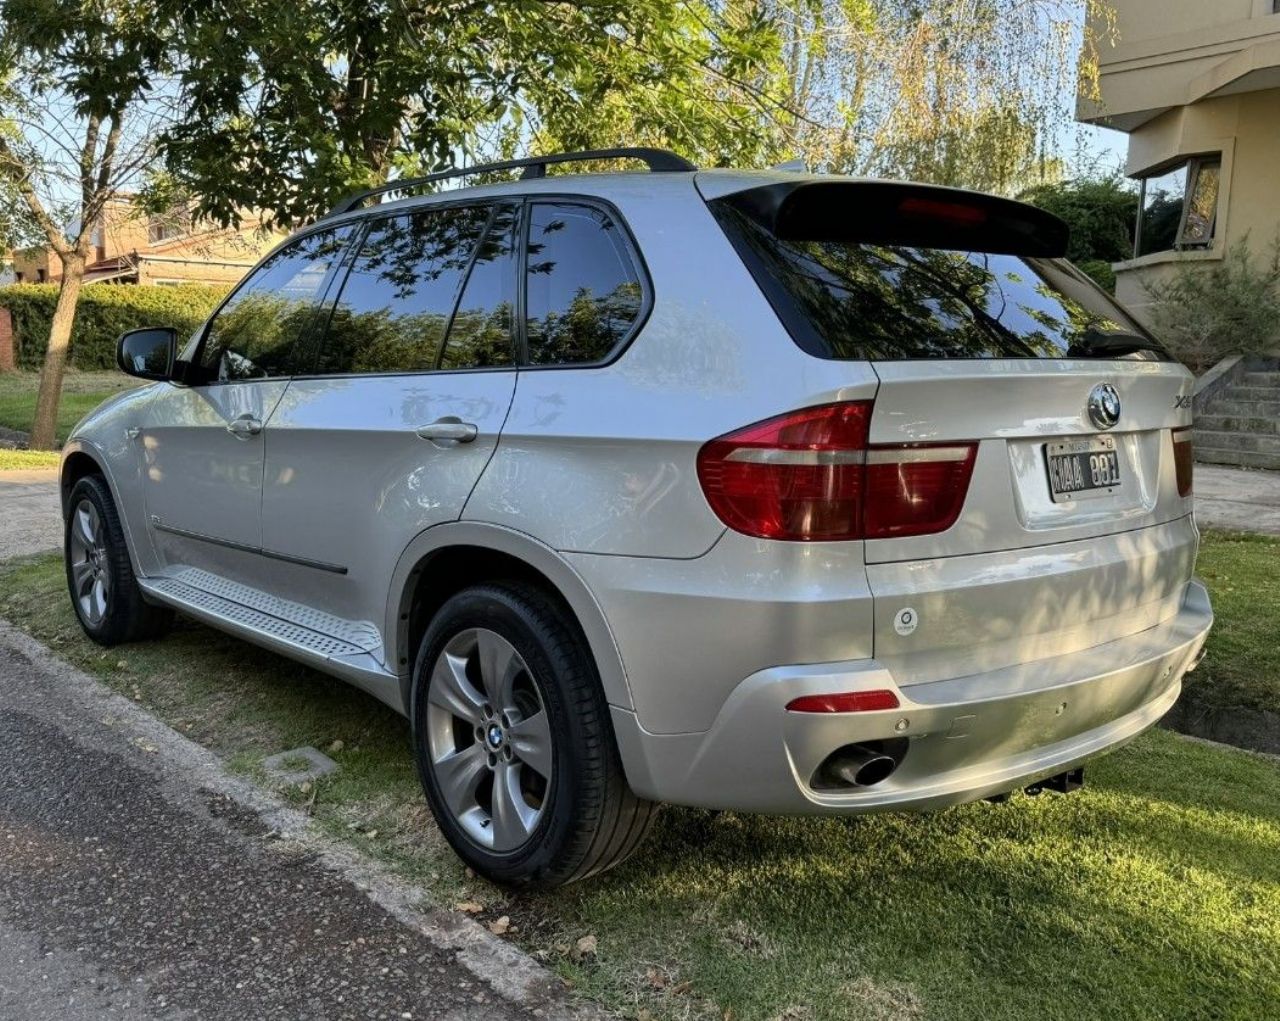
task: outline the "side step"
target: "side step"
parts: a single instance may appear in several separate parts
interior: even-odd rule
[[[171,575],[137,580],[146,595],[203,622],[349,682],[370,693],[398,711],[403,712],[399,677],[385,668],[376,653],[382,649],[380,636],[372,624],[346,621],[302,605],[285,601],[201,570],[186,569]]]

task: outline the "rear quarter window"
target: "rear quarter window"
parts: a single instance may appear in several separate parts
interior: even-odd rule
[[[812,355],[837,360],[874,360],[1100,357],[1097,340],[1121,335],[1138,340],[1144,350],[1125,353],[1123,357],[1167,358],[1147,331],[1066,260],[853,240],[781,239],[731,206],[712,202],[718,219],[797,343]]]

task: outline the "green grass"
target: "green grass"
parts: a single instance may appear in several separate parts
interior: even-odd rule
[[[77,422],[106,399],[119,391],[139,385],[138,381],[117,371],[91,372],[68,370],[65,377],[57,419],[57,441],[60,445]],[[39,382],[39,373],[25,371],[0,374],[0,426],[29,433],[32,426]]]
[[[59,463],[59,456],[58,452],[44,451],[14,450],[6,448],[0,448],[0,471],[40,469],[47,468],[56,468]]]
[[[430,823],[414,776],[405,721],[368,698],[332,680],[197,625],[185,623],[165,641],[104,651],[84,640],[68,606],[59,560],[48,556],[0,565],[0,614],[259,780],[262,757],[307,743],[328,751],[343,767],[311,788],[285,791],[328,831],[352,841],[422,885],[436,904],[479,900],[482,920],[509,914],[513,938],[585,991],[628,1016],[753,1021],[968,1019],[1259,1019],[1275,1016],[1280,997],[1280,764],[1264,757],[1210,747],[1159,730],[1089,768],[1089,787],[1071,797],[1018,795],[1001,807],[979,803],[929,815],[784,819],[668,809],[641,854],[617,871],[553,895],[510,897],[465,874]],[[575,942],[595,935],[599,953],[580,961]],[[1228,592],[1220,622],[1236,613]],[[1213,536],[1208,548],[1236,540]]]
[[[1185,697],[1201,705],[1217,708],[1238,706],[1280,713],[1280,538],[1258,535],[1217,532],[1204,534],[1197,570],[1210,588],[1216,622],[1208,640],[1205,661],[1188,679]]]

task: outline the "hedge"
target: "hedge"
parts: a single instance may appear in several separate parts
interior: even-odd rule
[[[114,368],[118,337],[127,330],[151,326],[173,326],[182,338],[194,331],[205,320],[228,290],[224,287],[193,284],[169,286],[113,284],[91,284],[82,289],[73,326],[70,355],[71,364],[80,369]],[[11,310],[17,363],[21,368],[38,369],[42,365],[59,286],[54,284],[14,284],[0,287],[0,307]]]

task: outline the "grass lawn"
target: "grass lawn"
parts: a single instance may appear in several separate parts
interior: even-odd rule
[[[1197,570],[1210,589],[1216,618],[1207,646],[1207,656],[1198,669],[1189,677],[1185,697],[1197,703],[1215,708],[1236,706],[1280,712],[1280,537],[1218,532],[1204,534]]]
[[[47,468],[56,468],[59,463],[59,453],[50,451],[35,451],[0,448],[0,471],[23,470]]]
[[[482,920],[510,915],[512,938],[585,991],[628,1016],[753,1021],[972,1019],[1187,1019],[1276,1017],[1280,996],[1280,764],[1264,757],[1210,747],[1158,730],[1090,768],[1087,789],[1070,797],[1018,795],[1001,807],[982,803],[931,814],[838,819],[786,819],[668,809],[641,854],[616,872],[553,895],[512,897],[466,876],[430,823],[411,764],[406,723],[368,697],[333,680],[189,622],[164,641],[103,651],[83,638],[67,602],[59,558],[50,555],[0,565],[0,614],[259,780],[262,757],[306,743],[328,750],[343,768],[308,790],[287,790],[326,830],[349,839],[423,885],[434,903],[480,902]],[[1220,628],[1230,637],[1240,605],[1219,592]],[[1234,538],[1212,537],[1210,563],[1235,556]],[[1252,646],[1221,639],[1213,657],[1253,656]],[[596,955],[578,960],[576,941],[591,934],[599,941]],[[1244,584],[1231,567],[1225,584]]]
[[[57,422],[57,442],[62,443],[76,423],[108,397],[120,391],[139,385],[139,381],[116,370],[93,372],[68,370],[65,377]],[[0,374],[0,426],[29,433],[33,420],[40,373],[24,371]]]

